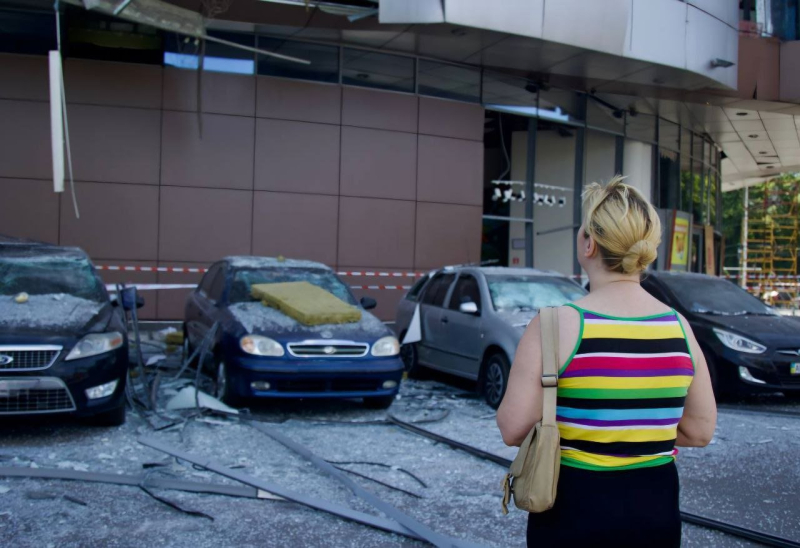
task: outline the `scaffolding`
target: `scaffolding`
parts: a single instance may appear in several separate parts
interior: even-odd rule
[[[760,187],[751,188],[747,202],[746,243],[746,249],[747,287],[749,291],[771,305],[786,308],[796,308],[798,304],[798,234],[800,230],[799,214],[800,182],[774,180],[763,183]]]

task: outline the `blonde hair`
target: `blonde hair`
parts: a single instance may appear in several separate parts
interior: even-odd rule
[[[656,211],[646,198],[635,188],[622,182],[623,177],[617,174],[604,187],[595,182],[587,186],[582,194],[585,232],[595,240],[602,258],[610,271],[626,274],[636,274],[646,269],[657,257],[657,248],[661,241],[661,223]]]

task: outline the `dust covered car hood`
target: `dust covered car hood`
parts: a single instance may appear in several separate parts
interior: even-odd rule
[[[45,295],[30,295],[27,302],[21,303],[15,302],[14,297],[0,295],[0,334],[12,334],[16,333],[70,336],[78,336],[97,330],[101,330],[109,323],[112,307],[110,303],[103,303],[65,294],[47,294]]]
[[[363,342],[372,342],[384,336],[393,334],[390,329],[371,313],[361,309],[361,320],[357,322],[338,324],[327,324],[315,326],[306,326],[277,310],[258,302],[248,302],[228,305],[227,312],[230,322],[238,325],[242,334],[246,333],[262,335],[278,340],[331,339],[336,339]]]

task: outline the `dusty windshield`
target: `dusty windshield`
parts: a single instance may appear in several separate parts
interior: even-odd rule
[[[748,293],[729,281],[711,278],[693,278],[678,276],[665,276],[661,279],[677,297],[683,306],[694,313],[717,315],[743,315],[747,314],[768,315],[776,314],[772,309]]]
[[[250,287],[254,284],[276,283],[305,281],[315,285],[331,293],[340,299],[352,305],[357,305],[348,288],[329,270],[316,269],[286,268],[268,268],[266,269],[243,269],[235,272],[229,299],[230,303],[248,302],[253,300],[250,294]]]
[[[585,291],[580,287],[568,281],[553,277],[535,276],[493,276],[487,276],[489,289],[495,310],[504,312],[533,311],[546,307],[561,306],[585,295]]]
[[[32,295],[65,294],[103,303],[106,299],[106,295],[102,286],[92,270],[90,263],[85,258],[32,256],[30,257],[0,257],[0,295],[16,295],[23,292]]]

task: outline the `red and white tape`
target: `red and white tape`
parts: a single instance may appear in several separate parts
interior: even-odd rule
[[[96,269],[100,271],[135,272],[156,272],[179,273],[204,273],[208,271],[208,268],[190,267],[175,267],[129,266],[104,265],[96,265]],[[428,273],[422,272],[390,272],[368,271],[340,271],[336,274],[340,276],[357,277],[422,277]]]
[[[139,290],[159,290],[182,289],[193,289],[197,287],[197,284],[160,284],[138,283],[127,283],[125,287],[130,287],[134,286]],[[360,290],[408,290],[412,286],[386,285],[352,285],[349,289]],[[116,292],[116,284],[106,284],[106,289],[110,292]]]

